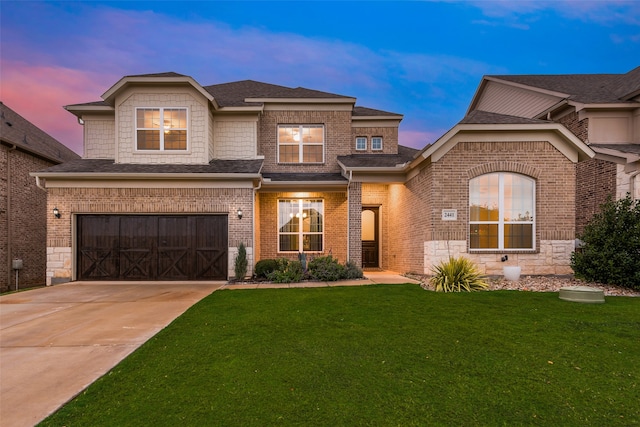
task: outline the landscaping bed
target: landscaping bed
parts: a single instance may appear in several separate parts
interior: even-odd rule
[[[612,285],[608,285],[592,282],[587,282],[577,279],[572,276],[523,276],[517,281],[512,281],[506,280],[502,277],[489,277],[488,282],[489,286],[489,290],[514,290],[536,292],[558,292],[562,287],[575,286],[587,286],[603,290],[605,296],[640,296],[640,292],[627,288]],[[433,290],[433,288],[429,283],[429,276],[425,275],[411,274],[407,274],[404,276],[420,281],[423,288],[429,290]]]

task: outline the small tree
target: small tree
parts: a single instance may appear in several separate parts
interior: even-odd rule
[[[580,238],[584,243],[583,249],[572,254],[571,265],[577,278],[626,287],[633,289],[640,290],[640,200],[633,200],[628,193],[626,198],[614,202],[609,199],[587,225]]]
[[[238,253],[235,259],[234,265],[235,277],[236,280],[243,280],[246,275],[247,271],[248,264],[245,245],[242,242],[238,247]]]

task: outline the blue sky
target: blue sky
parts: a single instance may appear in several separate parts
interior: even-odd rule
[[[359,105],[404,114],[399,143],[419,149],[438,138],[462,118],[483,74],[509,74],[624,73],[640,65],[640,1],[379,1],[284,1],[193,1],[118,2],[92,1],[45,2],[1,0],[0,9],[0,99],[11,108],[80,154],[83,133],[74,116],[62,109],[63,105],[100,100],[100,96],[124,75],[173,71],[194,77],[202,85],[249,79],[293,87],[299,86],[356,97]]]

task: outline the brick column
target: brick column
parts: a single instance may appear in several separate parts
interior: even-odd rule
[[[362,185],[358,182],[353,182],[349,184],[348,192],[349,210],[349,251],[348,258],[358,266],[362,266],[362,253],[361,230],[362,197]]]

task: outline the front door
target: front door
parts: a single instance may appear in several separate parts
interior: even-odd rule
[[[379,268],[379,228],[378,223],[379,211],[379,207],[364,207],[361,214],[362,238],[362,252],[363,268]]]

